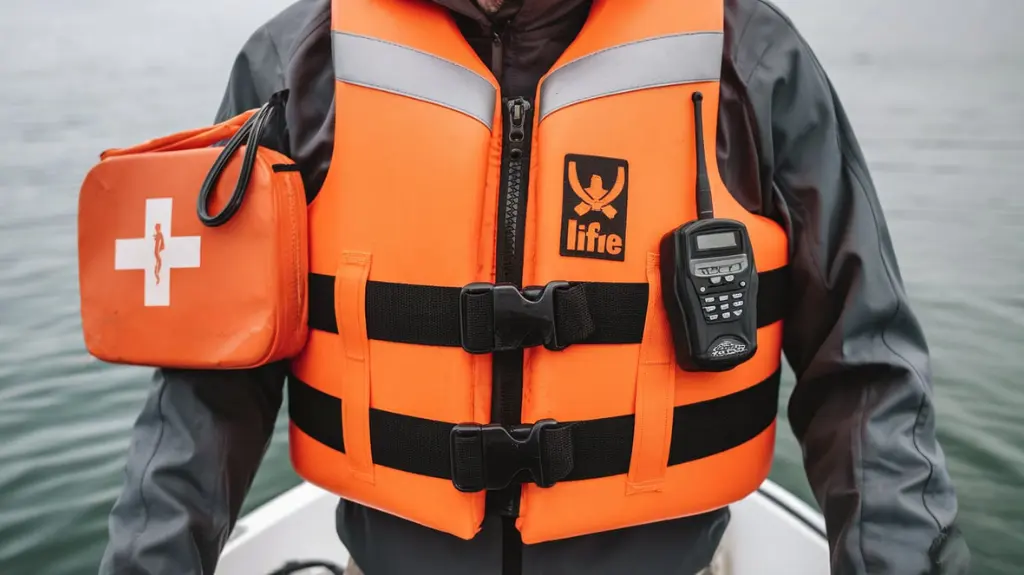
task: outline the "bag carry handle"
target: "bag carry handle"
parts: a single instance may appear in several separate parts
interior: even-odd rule
[[[146,153],[179,151],[202,148],[211,146],[235,135],[241,127],[248,123],[258,110],[252,109],[218,124],[182,132],[150,140],[132,147],[106,150],[100,154],[101,161],[109,158]]]
[[[275,113],[283,114],[288,95],[288,90],[282,90],[272,95],[265,105],[249,117],[227,143],[210,170],[201,187],[197,203],[197,212],[199,220],[208,227],[217,227],[229,221],[240,207],[250,181],[260,143]],[[212,216],[208,211],[209,198],[228,163],[244,142],[246,146],[239,177],[234,192],[221,212]]]

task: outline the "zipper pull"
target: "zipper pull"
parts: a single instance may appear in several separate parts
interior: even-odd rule
[[[504,51],[503,46],[503,36],[508,23],[507,21],[502,21],[491,25],[492,44],[491,57],[491,71],[500,84],[502,80]]]
[[[502,79],[503,69],[503,56],[504,58],[502,38],[499,31],[493,31],[492,36],[491,65],[491,70],[497,80],[500,83]]]
[[[527,114],[531,108],[530,102],[520,96],[507,102],[510,129],[508,136],[509,142],[513,144],[521,144],[525,138],[525,125]]]

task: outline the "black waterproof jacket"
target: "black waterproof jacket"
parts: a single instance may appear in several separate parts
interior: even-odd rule
[[[787,18],[764,0],[727,0],[717,157],[726,186],[747,210],[776,220],[790,232],[792,284],[784,327],[784,352],[798,380],[789,404],[789,419],[803,450],[807,477],[826,518],[834,574],[958,575],[969,573],[969,552],[955,524],[957,500],[936,435],[928,352],[922,330],[908,303],[880,206],[863,157],[839,101],[818,61]],[[269,441],[280,406],[287,365],[274,365],[246,372],[199,372],[160,370],[132,435],[124,488],[109,518],[110,541],[99,569],[102,574],[190,575],[212,573]],[[329,0],[299,0],[253,34],[236,60],[219,114],[220,120],[263,104],[274,90],[289,88],[287,151],[299,165],[310,196],[320,188],[331,159],[334,119]],[[692,574],[707,565],[729,520],[727,510],[711,514],[525,547],[523,572],[531,575]],[[514,0],[489,20],[471,0],[435,0],[453,11],[466,38],[500,79],[504,96],[532,95],[538,81],[578,32],[589,11],[585,0],[527,0],[520,10]],[[474,540],[466,542],[342,500],[337,511],[339,535],[367,575],[485,575],[501,573],[501,535],[492,519]]]

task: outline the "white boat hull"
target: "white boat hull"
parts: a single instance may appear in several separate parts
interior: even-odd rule
[[[731,506],[732,519],[709,575],[829,575],[829,554],[822,517],[810,507],[771,481],[766,481],[757,492]],[[350,555],[337,538],[334,521],[337,496],[304,482],[241,518],[222,554],[216,575],[266,575],[290,562],[314,560],[328,561],[344,568]]]

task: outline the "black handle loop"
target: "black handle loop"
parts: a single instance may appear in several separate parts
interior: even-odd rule
[[[206,177],[201,187],[197,203],[197,214],[200,221],[208,227],[217,227],[230,220],[240,207],[251,179],[252,171],[260,143],[275,113],[283,113],[288,94],[286,89],[272,95],[266,104],[257,112],[251,116],[227,143]],[[209,198],[228,163],[244,142],[246,147],[237,184],[231,197],[221,212],[211,216],[208,210]]]

